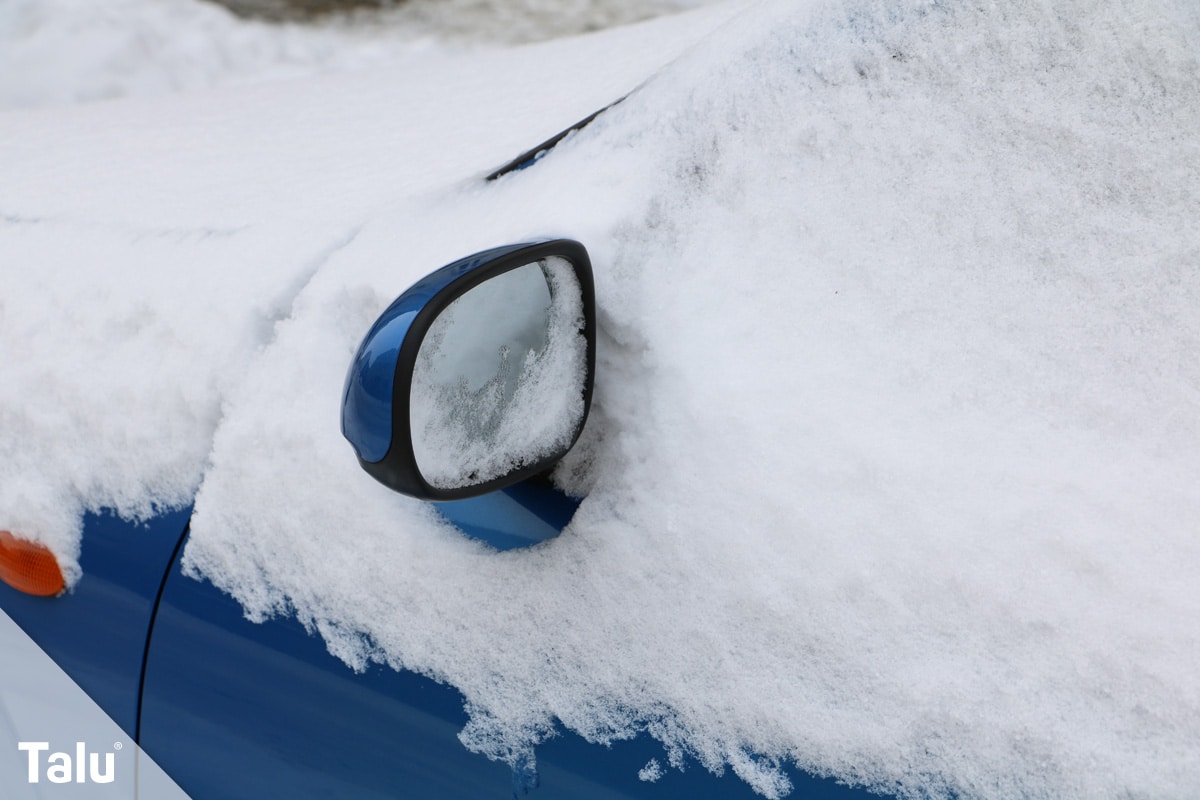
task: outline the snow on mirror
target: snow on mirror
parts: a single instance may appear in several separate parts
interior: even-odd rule
[[[571,444],[585,413],[584,388],[587,370],[582,291],[570,262],[554,256],[508,270],[470,289],[449,305],[430,325],[416,357],[410,393],[410,424],[415,462],[426,483],[438,489],[453,489],[497,479],[525,466],[564,452]]]

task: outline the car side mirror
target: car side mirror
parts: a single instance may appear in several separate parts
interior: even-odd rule
[[[385,485],[401,493],[426,500],[457,500],[501,489],[545,471],[567,453],[578,438],[590,409],[595,363],[594,287],[589,257],[581,243],[564,239],[512,245],[476,253],[431,273],[399,296],[371,327],[352,362],[343,391],[341,430],[354,448],[362,468]]]

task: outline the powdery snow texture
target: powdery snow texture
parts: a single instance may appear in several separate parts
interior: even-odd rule
[[[375,660],[429,674],[463,690],[471,716],[462,741],[489,756],[520,762],[559,724],[601,743],[647,731],[664,743],[663,770],[693,758],[712,770],[731,769],[769,798],[789,791],[782,763],[907,796],[1036,797],[1188,797],[1200,784],[1200,539],[1200,230],[1200,12],[1186,0],[998,4],[983,8],[911,1],[766,5],[733,21],[538,164],[487,187],[473,181],[375,210],[354,239],[319,265],[236,385],[220,391],[222,412],[198,497],[186,565],[239,598],[252,618],[295,613],[356,668]],[[562,234],[585,242],[595,263],[600,329],[598,380],[589,426],[559,479],[589,495],[563,536],[530,549],[497,553],[442,524],[426,505],[390,493],[359,470],[337,427],[338,390],[358,338],[406,282],[473,249]],[[31,423],[36,447],[54,441]]]

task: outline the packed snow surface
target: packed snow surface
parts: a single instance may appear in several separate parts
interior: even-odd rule
[[[456,685],[468,700],[467,747],[517,763],[559,724],[601,743],[649,731],[665,751],[638,774],[648,781],[691,761],[733,771],[769,798],[788,793],[783,763],[902,795],[989,797],[1190,797],[1200,780],[1200,136],[1200,8],[1189,0],[976,4],[815,0],[757,6],[725,24],[535,166],[487,185],[478,178],[506,158],[616,96],[609,70],[664,59],[698,37],[697,16],[572,40],[426,65],[419,87],[394,70],[161,101],[0,116],[0,333],[5,379],[0,385],[0,524],[49,542],[70,562],[80,509],[112,504],[131,514],[182,501],[199,486],[186,567],[236,596],[253,619],[294,613],[354,667],[378,660]],[[563,535],[534,548],[498,553],[455,532],[426,505],[391,493],[362,472],[337,428],[341,381],[360,337],[397,293],[428,271],[477,249],[557,234],[584,241],[595,265],[600,333],[593,415],[558,478],[587,497]]]

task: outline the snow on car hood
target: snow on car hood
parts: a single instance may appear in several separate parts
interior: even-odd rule
[[[381,67],[371,73],[277,82],[161,98],[123,100],[60,108],[0,112],[0,375],[0,527],[47,543],[63,562],[69,583],[77,579],[81,516],[85,509],[112,508],[129,517],[189,502],[200,484],[228,396],[275,336],[276,324],[292,315],[295,297],[332,255],[352,241],[372,213],[391,202],[445,203],[445,186],[478,179],[507,159],[626,92],[736,10],[737,3],[621,30],[461,58],[443,55]],[[428,260],[394,258],[376,291],[348,291],[348,326],[431,269]],[[619,65],[608,57],[616,39],[630,49]],[[278,443],[271,443],[257,456],[271,462]],[[555,81],[546,81],[546,63],[556,64]]]
[[[321,24],[273,23],[241,18],[220,4],[206,0],[6,0],[0,8],[0,109],[51,106],[132,96],[150,96],[331,72],[350,72],[404,61],[422,69],[424,81],[438,73],[428,62],[446,54],[552,38],[615,26],[693,7],[712,0],[562,0],[550,5],[533,0],[501,0],[482,4],[476,0],[412,0],[382,9],[354,9],[322,18]]]
[[[462,689],[471,715],[463,743],[490,756],[520,763],[560,724],[601,743],[647,731],[663,743],[666,762],[732,769],[767,797],[787,793],[781,762],[899,794],[998,797],[1183,796],[1200,783],[1200,628],[1200,541],[1200,347],[1200,146],[1200,14],[1187,0],[954,7],[915,1],[769,4],[741,16],[538,164],[489,186],[474,181],[363,209],[353,234],[314,267],[270,335],[222,386],[185,564],[238,598],[253,619],[295,613],[353,667],[377,661],[426,673]],[[469,251],[539,235],[569,235],[588,244],[596,270],[600,336],[593,417],[558,478],[588,496],[563,536],[530,549],[497,553],[442,524],[428,505],[389,493],[360,470],[337,428],[340,383],[362,331],[412,278]],[[51,441],[35,421],[26,425],[35,444]],[[58,495],[80,497],[80,477]],[[6,414],[24,399],[4,395]]]

